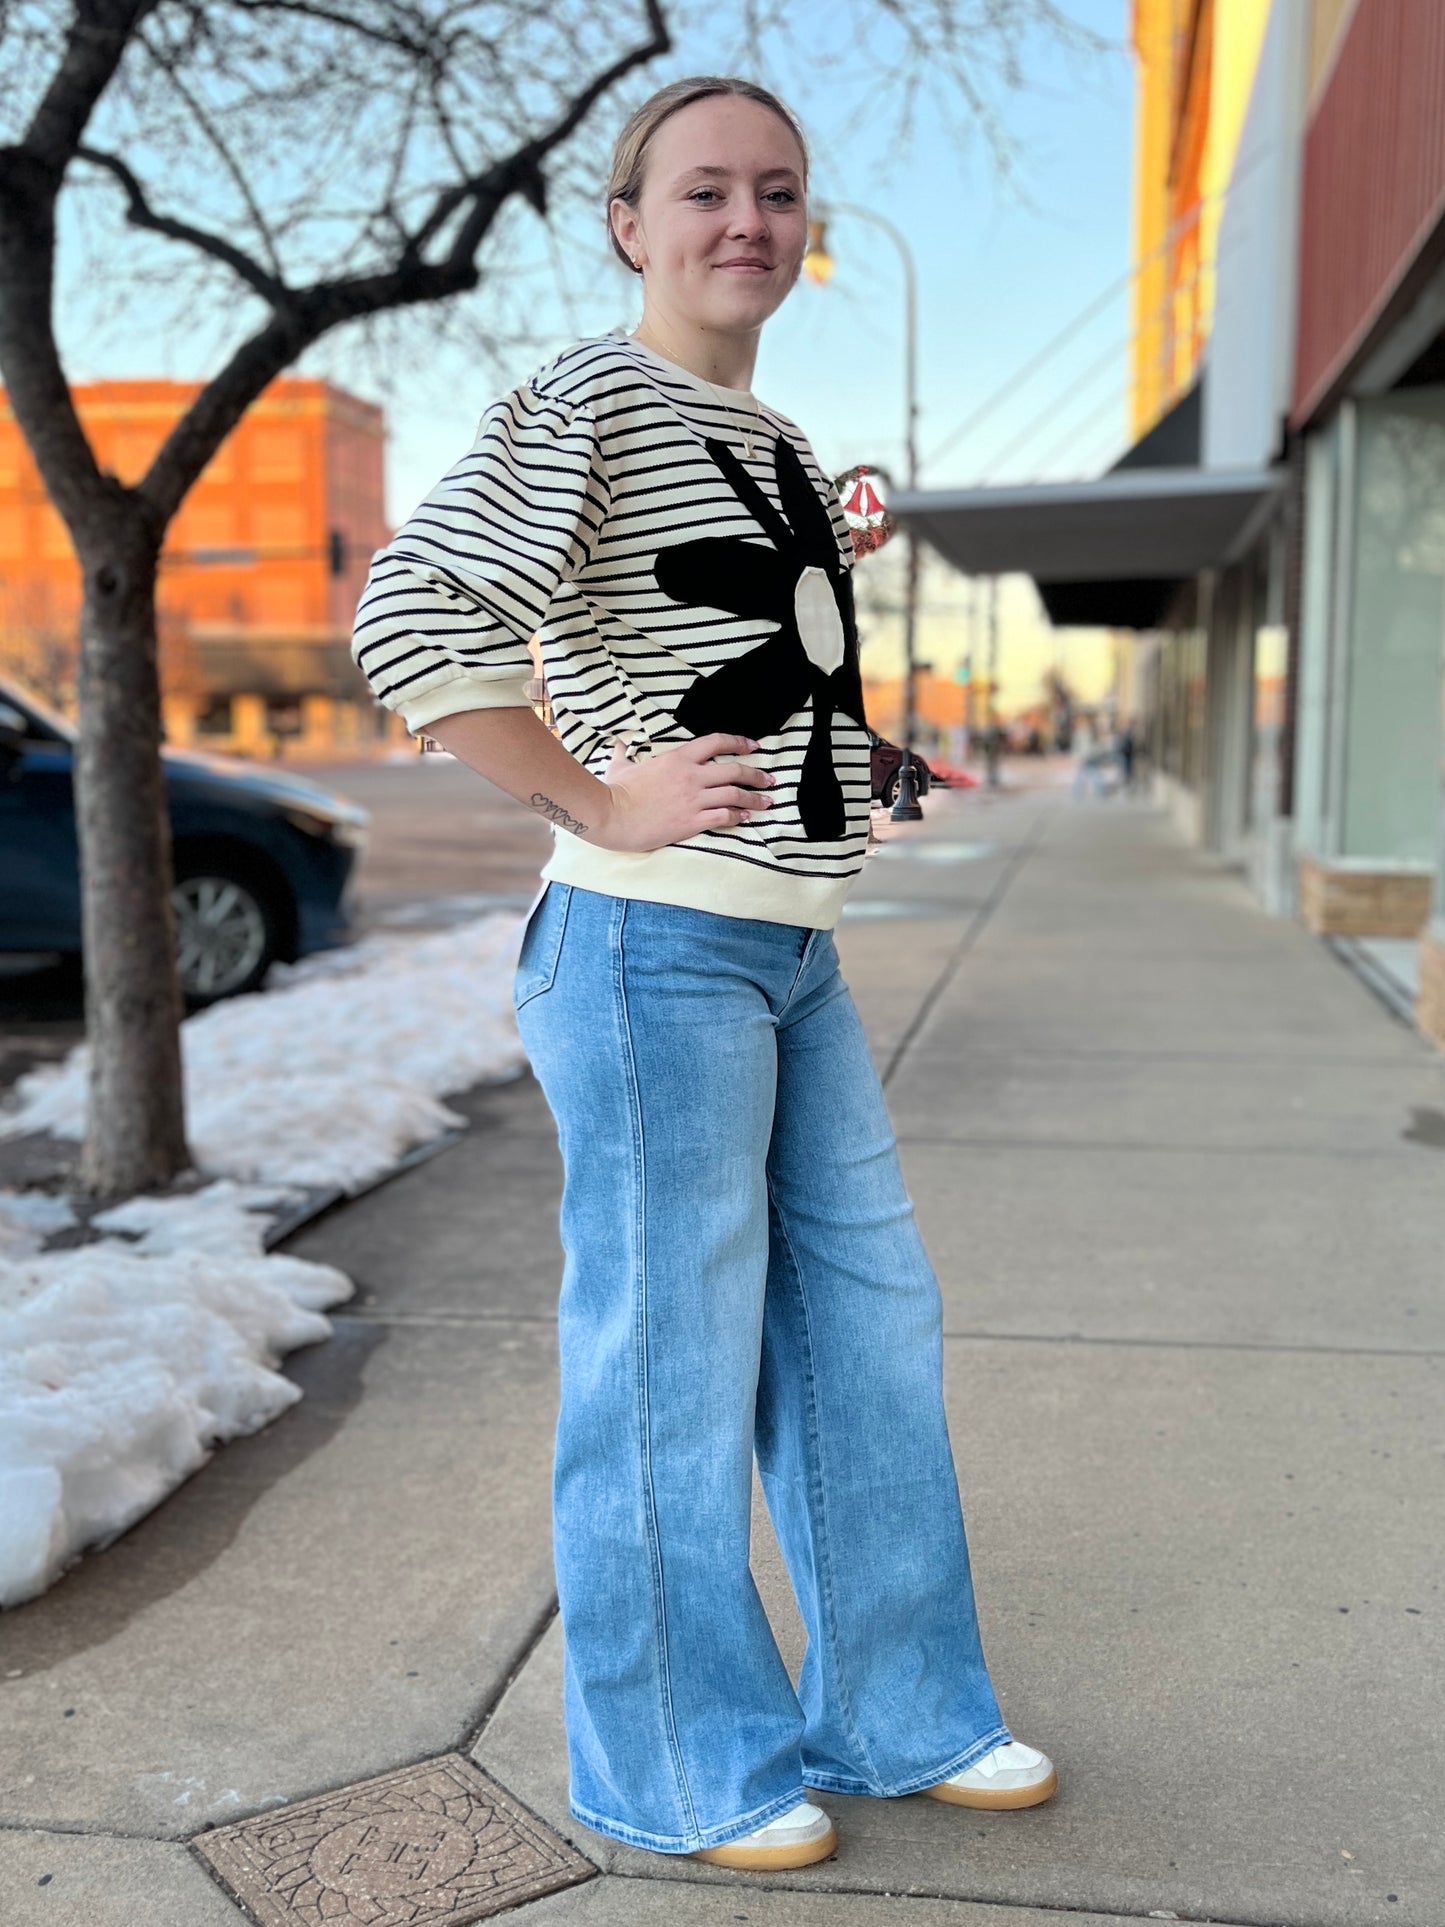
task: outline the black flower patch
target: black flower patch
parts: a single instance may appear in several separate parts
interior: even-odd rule
[[[864,727],[864,710],[850,579],[828,514],[791,444],[779,435],[775,460],[781,515],[726,445],[710,438],[704,444],[744,506],[771,540],[772,548],[738,537],[699,538],[663,550],[653,570],[660,589],[674,600],[777,623],[776,632],[747,653],[696,679],[676,707],[677,721],[695,736],[721,731],[760,739],[776,733],[811,701],[812,723],[798,786],[799,814],[807,840],[838,840],[846,834],[846,808],[832,757],[832,717],[837,710]]]

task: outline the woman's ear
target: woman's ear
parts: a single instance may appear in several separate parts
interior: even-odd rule
[[[615,198],[610,205],[609,217],[613,233],[624,254],[639,272],[644,264],[644,252],[639,218],[636,209],[628,202],[620,198]]]

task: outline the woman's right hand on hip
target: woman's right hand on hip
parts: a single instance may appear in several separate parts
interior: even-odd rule
[[[689,839],[702,831],[736,826],[772,804],[768,792],[777,780],[765,770],[735,759],[760,746],[748,737],[715,732],[660,751],[634,763],[619,746],[602,778],[611,796],[604,819],[593,828],[588,840],[612,850],[645,852]]]

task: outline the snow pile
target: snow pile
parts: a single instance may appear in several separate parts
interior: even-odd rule
[[[325,1310],[351,1296],[351,1281],[334,1269],[263,1251],[268,1219],[312,1187],[355,1191],[390,1170],[408,1149],[463,1121],[439,1100],[446,1093],[517,1074],[524,1065],[510,998],[522,917],[495,913],[432,936],[377,938],[273,973],[273,990],[210,1007],[181,1027],[189,1137],[197,1164],[220,1180],[184,1197],[135,1198],[92,1219],[101,1241],[47,1254],[45,1239],[77,1222],[67,1200],[0,1193],[0,1608],[38,1596],[84,1549],[109,1544],[207,1460],[217,1443],[261,1429],[302,1395],[276,1368],[287,1351],[330,1336]],[[30,1072],[17,1087],[18,1106],[0,1116],[0,1136],[42,1131],[77,1140],[85,1133],[86,1054],[82,1046],[61,1065]]]
[[[352,1281],[330,1267],[262,1252],[267,1214],[295,1194],[221,1181],[186,1197],[134,1199],[93,1221],[111,1236],[76,1249],[44,1255],[0,1256],[0,1606],[11,1606],[41,1594],[84,1548],[109,1544],[208,1459],[215,1444],[259,1429],[302,1396],[275,1368],[286,1351],[328,1337],[332,1327],[321,1311],[350,1297]],[[56,1219],[56,1201],[0,1197],[0,1226],[22,1226],[43,1201]]]
[[[525,1065],[512,1011],[511,986],[523,919],[494,913],[452,930],[417,938],[375,938],[274,974],[278,988],[218,1004],[189,1018],[182,1027],[188,1133],[196,1163],[208,1172],[260,1182],[358,1190],[390,1169],[406,1151],[463,1121],[438,1101],[445,1094],[518,1074]],[[60,1065],[33,1070],[17,1085],[18,1108],[0,1115],[0,1136],[42,1131],[78,1141],[85,1131],[85,1049],[81,1046]]]
[[[30,1194],[0,1192],[0,1260],[40,1250],[49,1236],[77,1223],[68,1199],[38,1193]]]

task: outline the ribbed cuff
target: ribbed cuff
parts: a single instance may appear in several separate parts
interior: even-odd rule
[[[428,724],[450,715],[481,709],[507,707],[533,707],[525,689],[532,677],[498,677],[480,678],[462,674],[432,687],[396,706],[410,732],[416,733]]]

